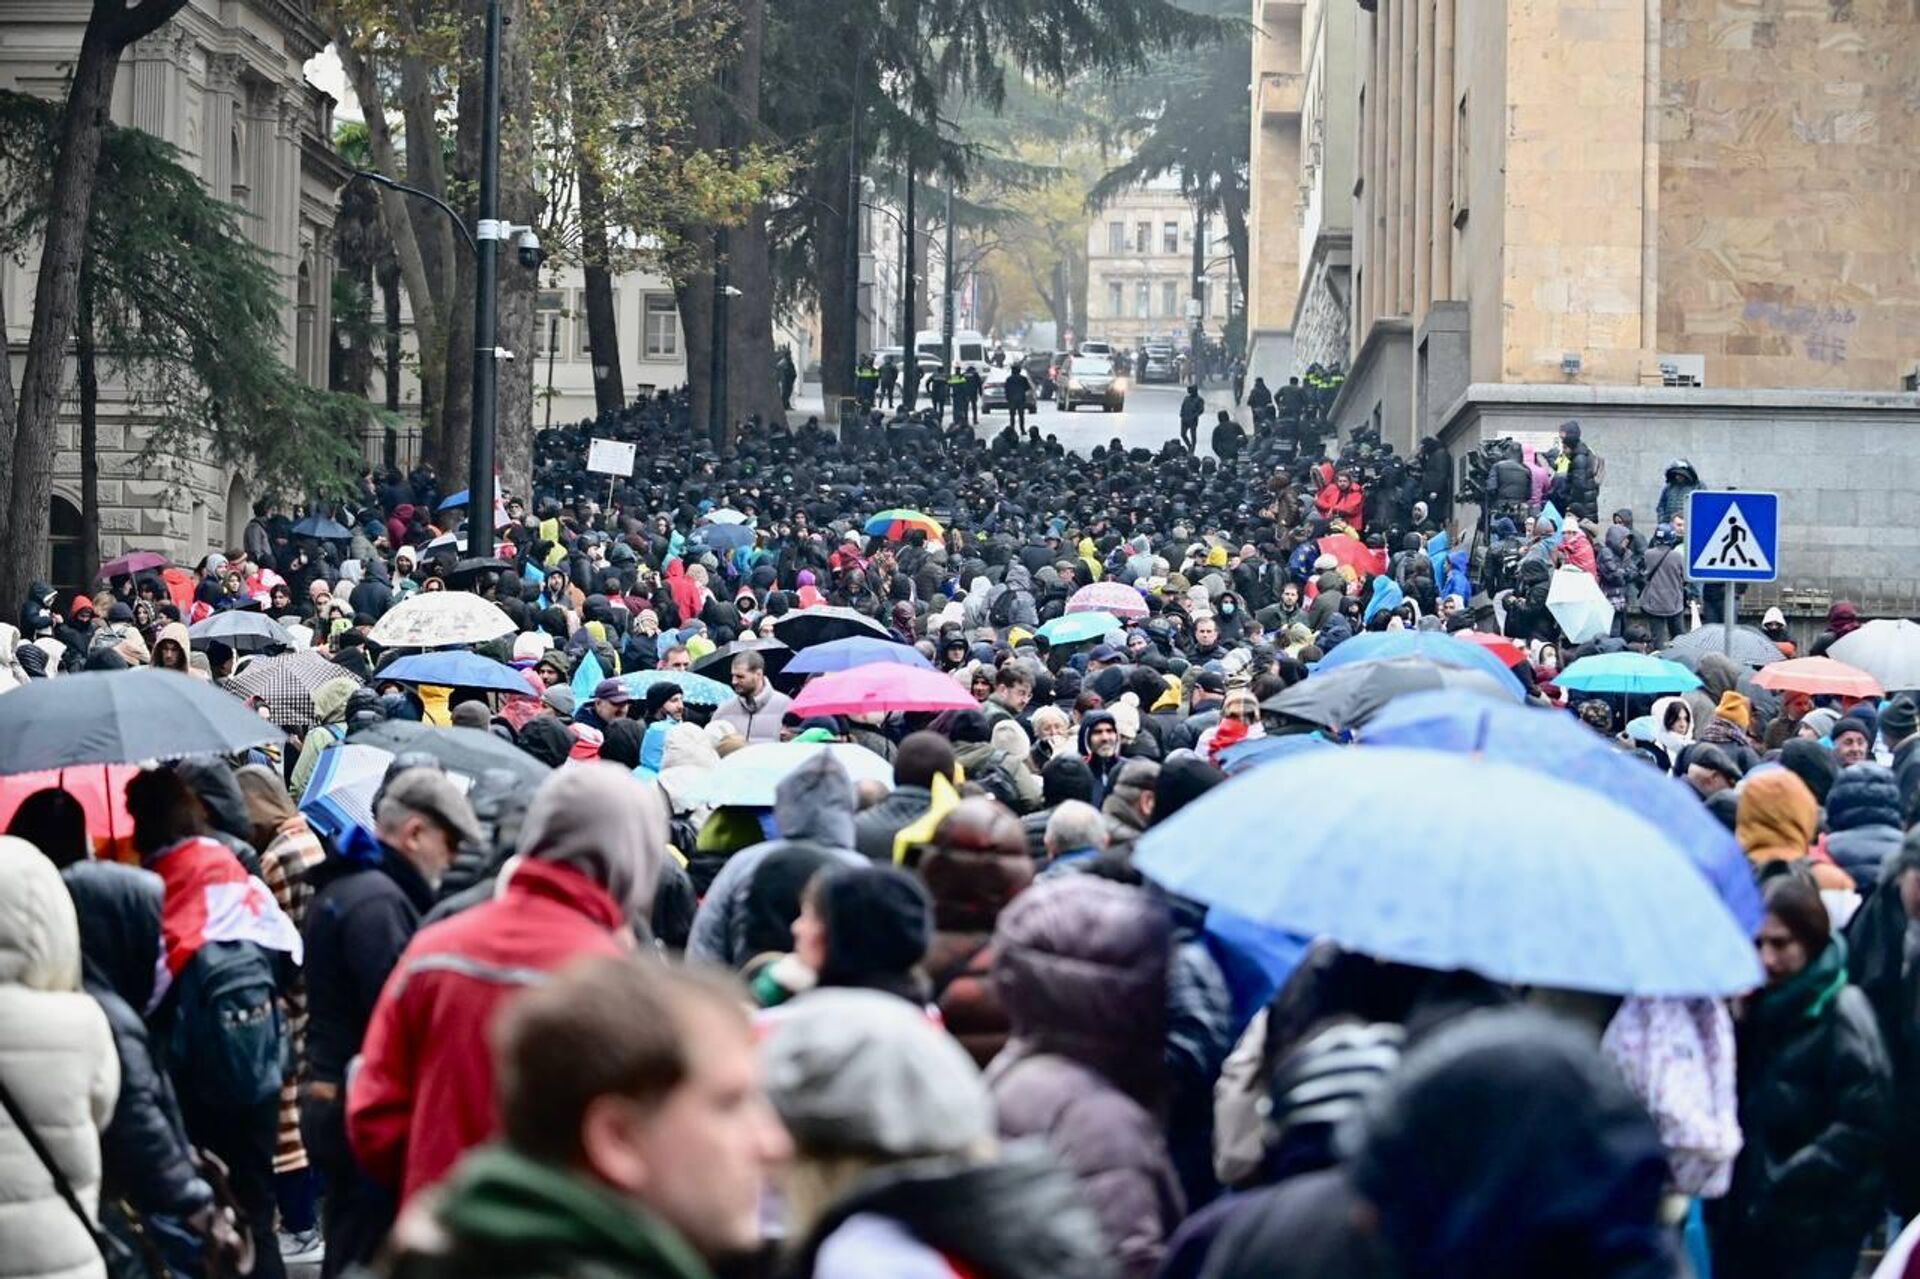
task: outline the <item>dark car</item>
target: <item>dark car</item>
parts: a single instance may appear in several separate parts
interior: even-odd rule
[[[1081,355],[1073,358],[1065,371],[1065,379],[1060,385],[1056,402],[1058,410],[1071,411],[1083,404],[1099,404],[1106,413],[1124,410],[1127,379],[1116,372],[1114,358],[1106,355],[1091,356]]]
[[[1062,353],[1049,351],[1029,352],[1023,363],[1026,374],[1033,385],[1035,398],[1042,400],[1052,398],[1056,389],[1054,370],[1057,363],[1063,358]]]

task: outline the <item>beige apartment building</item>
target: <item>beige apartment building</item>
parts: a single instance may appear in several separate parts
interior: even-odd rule
[[[1149,340],[1164,340],[1185,347],[1192,328],[1188,304],[1192,297],[1194,209],[1169,179],[1134,188],[1091,218],[1088,232],[1087,313],[1089,332],[1079,337],[1108,341],[1119,347],[1135,347]],[[1210,220],[1202,257],[1204,286],[1200,319],[1209,335],[1217,337],[1228,316],[1233,261],[1223,226]]]
[[[1920,11],[1910,3],[1762,0],[1731,6],[1710,0],[1331,0],[1355,17],[1349,378],[1333,413],[1343,432],[1371,422],[1402,451],[1432,434],[1459,460],[1482,439],[1515,434],[1543,444],[1564,420],[1576,420],[1607,466],[1598,515],[1623,507],[1649,517],[1667,458],[1688,456],[1708,485],[1777,490],[1783,497],[1782,583],[1748,593],[1812,610],[1843,594],[1881,612],[1920,612],[1920,517],[1909,496],[1920,480],[1920,398],[1910,390],[1920,356]],[[1263,271],[1301,279],[1304,265],[1266,201],[1307,183],[1308,70],[1331,27],[1306,4],[1253,0],[1260,28],[1253,165],[1259,244],[1255,294],[1269,291]],[[1299,294],[1255,298],[1261,328],[1275,328]]]

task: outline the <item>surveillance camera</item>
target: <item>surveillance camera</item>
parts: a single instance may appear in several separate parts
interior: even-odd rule
[[[545,260],[546,254],[540,243],[536,233],[530,228],[520,230],[516,240],[518,255],[521,265],[530,270],[538,269]]]

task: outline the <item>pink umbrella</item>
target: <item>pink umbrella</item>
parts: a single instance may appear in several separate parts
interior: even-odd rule
[[[934,670],[894,664],[873,664],[821,676],[809,683],[792,703],[791,712],[800,716],[854,714],[911,711],[971,710],[980,707],[969,692],[948,675]]]
[[[1138,620],[1149,616],[1149,609],[1139,592],[1132,587],[1116,581],[1100,581],[1081,588],[1070,597],[1064,611],[1068,613],[1105,611],[1125,620]]]

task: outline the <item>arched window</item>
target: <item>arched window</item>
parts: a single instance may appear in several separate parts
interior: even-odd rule
[[[90,584],[85,581],[81,511],[74,503],[55,493],[50,504],[51,583],[63,598],[87,588]]]

